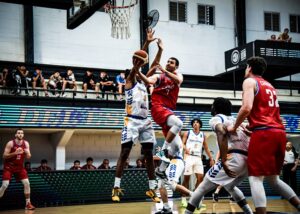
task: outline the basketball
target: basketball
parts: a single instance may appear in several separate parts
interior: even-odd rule
[[[148,56],[147,52],[146,52],[143,50],[139,50],[135,52],[133,56],[134,57],[142,60],[143,62],[144,60],[144,64],[148,63]]]

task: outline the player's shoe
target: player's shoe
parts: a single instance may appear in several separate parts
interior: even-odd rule
[[[158,167],[155,171],[155,175],[159,178],[163,180],[167,179],[167,176],[165,172],[159,170],[159,169]]]
[[[214,193],[212,194],[213,202],[218,202],[219,198],[219,194],[218,193]]]
[[[151,198],[153,202],[160,203],[160,200],[155,191],[156,190],[150,189],[147,191],[146,190],[146,195]]]
[[[115,202],[120,202],[120,195],[122,195],[123,197],[124,194],[122,189],[117,187],[116,187],[112,189],[112,201]]]
[[[35,210],[35,207],[30,203],[32,202],[28,202],[25,207],[25,210]]]
[[[157,152],[155,155],[161,159],[161,161],[163,161],[167,163],[170,163],[170,159],[166,157],[165,151],[166,152],[165,150],[160,150],[162,151]]]
[[[229,199],[230,203],[236,203],[233,197],[231,195]]]
[[[169,209],[163,208],[163,209],[155,213],[156,214],[172,214],[172,210],[170,207]]]

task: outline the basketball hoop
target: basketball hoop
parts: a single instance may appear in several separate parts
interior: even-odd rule
[[[124,0],[122,0],[122,5],[117,5],[118,0],[115,0],[116,4],[109,3],[105,5],[105,11],[110,15],[111,23],[112,23],[111,34],[112,37],[118,39],[127,39],[131,37],[130,31],[129,22],[134,9],[138,2],[138,0],[130,0],[130,2],[126,4]]]

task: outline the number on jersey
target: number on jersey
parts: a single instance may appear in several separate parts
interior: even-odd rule
[[[268,103],[270,107],[275,107],[273,106],[278,107],[279,107],[279,105],[278,100],[276,95],[276,91],[274,89],[273,91],[269,89],[266,89],[266,93],[269,95],[269,99]]]

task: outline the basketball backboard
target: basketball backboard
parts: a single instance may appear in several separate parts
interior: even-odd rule
[[[74,0],[74,4],[67,12],[67,28],[70,29],[74,29],[77,27],[91,16],[98,10],[110,1],[108,0]]]

